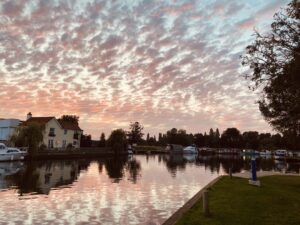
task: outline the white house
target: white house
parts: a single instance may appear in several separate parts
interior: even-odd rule
[[[21,121],[17,119],[0,119],[0,141],[8,141],[9,139],[13,134],[18,126],[20,125]]]
[[[22,126],[27,126],[31,124],[38,124],[42,126],[44,130],[43,133],[43,143],[48,149],[52,149],[56,148],[59,149],[63,149],[71,145],[75,148],[80,148],[80,142],[81,136],[83,131],[80,129],[79,125],[74,123],[58,120],[54,117],[32,117],[32,113],[29,113],[26,121],[22,123]]]

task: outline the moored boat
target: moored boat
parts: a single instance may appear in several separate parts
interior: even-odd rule
[[[23,160],[26,153],[22,152],[20,149],[7,147],[5,144],[1,143],[0,144],[0,161],[14,161]]]
[[[242,155],[245,156],[259,156],[260,154],[260,152],[255,150],[248,149],[245,149],[242,151]]]
[[[264,150],[259,153],[261,157],[262,156],[271,156],[272,154],[272,152],[268,150]]]
[[[276,150],[274,156],[275,159],[277,160],[281,160],[285,159],[288,153],[287,154],[287,150]]]
[[[196,146],[192,145],[194,146],[189,146],[184,148],[183,150],[183,154],[198,154],[198,150]]]

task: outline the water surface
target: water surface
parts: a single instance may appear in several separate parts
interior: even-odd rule
[[[250,161],[239,157],[205,157],[183,156],[155,155],[153,156],[135,156],[131,158],[100,159],[92,161],[85,160],[40,161],[23,163],[19,162],[0,163],[0,224],[160,224],[164,221],[208,183],[218,176],[226,173],[231,166],[234,172],[248,170]],[[281,170],[299,172],[299,165],[280,164],[271,159],[258,159],[258,170]]]

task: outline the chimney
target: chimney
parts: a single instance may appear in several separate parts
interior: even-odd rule
[[[30,111],[27,115],[27,120],[31,118],[32,118],[32,113]]]

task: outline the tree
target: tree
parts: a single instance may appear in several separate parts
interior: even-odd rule
[[[300,140],[300,4],[298,0],[294,0],[289,3],[287,8],[283,11],[279,12],[274,15],[274,21],[271,25],[272,31],[265,35],[255,32],[256,38],[253,44],[247,46],[246,53],[242,58],[242,65],[250,67],[252,74],[245,76],[253,82],[252,90],[262,90],[260,98],[258,102],[260,111],[266,120],[278,131],[287,136],[292,136],[296,140]],[[299,146],[300,141],[294,144]]]
[[[227,147],[236,148],[240,148],[241,146],[241,136],[240,131],[236,128],[227,128],[223,133],[221,137],[223,145],[223,146]]]
[[[220,135],[218,128],[215,133],[212,128],[210,128],[209,135],[207,138],[208,138],[208,146],[211,147],[218,147],[219,143]]]
[[[215,135],[216,139],[216,147],[219,147],[220,143],[220,133],[218,128],[217,127]]]
[[[199,147],[204,147],[205,143],[204,142],[204,138],[203,134],[199,133],[198,133],[194,135],[195,144]]]
[[[63,115],[59,120],[73,123],[78,124],[79,124],[79,117],[75,115]]]
[[[21,147],[28,146],[28,152],[30,156],[34,156],[37,152],[38,148],[42,142],[43,140],[43,132],[44,128],[38,124],[34,123],[32,123],[25,127],[20,127],[15,134],[11,137],[10,141],[16,145],[16,146]]]
[[[176,128],[172,128],[171,130],[167,131],[166,135],[167,139],[167,142],[170,144],[178,144],[176,139],[177,133],[178,132]]]
[[[92,139],[91,135],[81,135],[80,147],[92,147]],[[71,146],[72,146],[72,145],[70,142]]]
[[[99,145],[99,147],[105,147],[106,144],[105,135],[104,133],[101,133]]]
[[[247,131],[249,132],[244,132],[242,136],[243,136],[244,146],[244,147],[250,149],[248,148],[253,149],[258,149],[259,145],[259,136],[258,132],[254,131]]]
[[[194,136],[192,134],[188,134],[187,135],[186,130],[182,129],[177,130],[176,128],[172,128],[171,130],[167,131],[167,140],[169,144],[176,144],[186,146],[192,144],[194,141]]]
[[[127,132],[128,139],[131,144],[136,143],[140,143],[142,140],[142,138],[144,134],[142,133],[143,129],[143,126],[138,122],[133,122],[135,123],[130,123],[129,132]]]
[[[167,140],[166,134],[159,133],[158,142],[159,145],[163,145],[163,146],[167,144],[168,141]]]
[[[122,129],[119,129],[112,131],[109,138],[107,142],[108,142],[108,146],[111,147],[112,151],[117,155],[125,151],[127,143],[126,136],[126,132]]]

